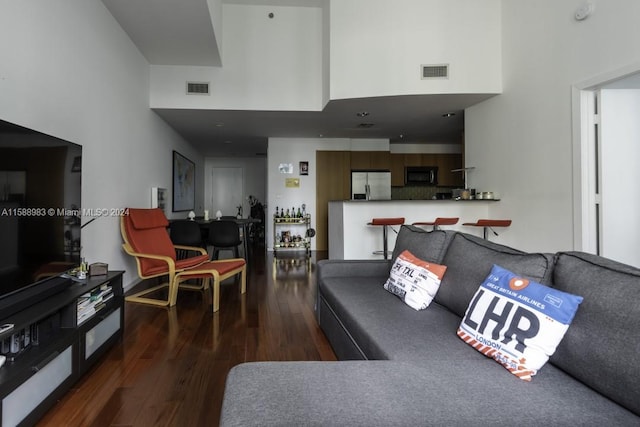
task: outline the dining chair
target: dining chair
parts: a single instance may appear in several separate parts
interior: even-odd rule
[[[170,222],[170,238],[174,245],[183,246],[187,246],[199,248],[203,248],[204,245],[201,228],[197,222],[189,220],[176,220]],[[194,251],[190,251],[182,249],[177,249],[177,258],[180,259],[186,258],[195,254]]]
[[[219,259],[219,252],[222,250],[229,250],[233,251],[234,257],[239,259],[239,246],[242,245],[242,240],[240,236],[240,229],[237,223],[233,220],[221,220],[212,220],[209,226],[208,243],[213,247],[212,260],[216,260]]]
[[[213,294],[213,311],[219,311],[220,283],[224,279],[237,275],[241,275],[240,284],[241,294],[246,292],[246,261],[240,258],[228,259],[220,261],[210,261],[206,249],[179,245],[174,245],[167,230],[169,222],[161,209],[144,209],[128,208],[129,214],[121,217],[121,233],[124,241],[123,248],[125,252],[135,258],[139,277],[145,279],[167,276],[167,282],[144,290],[125,297],[126,301],[149,304],[157,306],[175,306],[179,287],[194,289],[192,285],[185,285],[184,282],[191,279],[205,279],[201,288],[206,289],[212,280]],[[177,259],[176,249],[195,251],[198,255],[182,259]],[[148,296],[159,291],[167,287],[166,299]]]

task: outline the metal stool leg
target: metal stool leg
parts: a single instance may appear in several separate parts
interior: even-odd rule
[[[389,226],[385,225],[383,227],[383,257],[385,260],[388,259],[388,255],[387,250],[388,250],[387,233],[388,233],[387,228]]]

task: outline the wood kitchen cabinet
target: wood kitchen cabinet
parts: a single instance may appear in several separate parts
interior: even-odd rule
[[[407,167],[419,166],[423,166],[422,161],[422,154],[416,153],[412,153],[410,154],[404,154],[404,166]]]
[[[390,170],[390,153],[387,151],[351,151],[351,170]]]
[[[453,186],[462,188],[464,185],[464,178],[462,172],[450,172],[454,169],[459,169],[463,167],[462,162],[462,154],[436,154],[436,166],[438,166],[438,186]]]
[[[350,152],[346,151],[316,151],[316,234],[315,238],[316,246],[316,250],[328,250],[328,202],[331,200],[349,200],[351,196],[351,159]]]
[[[404,169],[405,165],[404,158],[404,154],[390,153],[390,158],[391,186],[401,187],[404,186]]]

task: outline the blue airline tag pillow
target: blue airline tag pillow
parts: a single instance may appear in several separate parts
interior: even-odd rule
[[[473,297],[457,332],[458,336],[477,350],[500,363],[513,374],[528,382],[547,361],[563,338],[583,298],[572,294],[566,293],[520,277],[501,267],[494,265],[490,273]]]

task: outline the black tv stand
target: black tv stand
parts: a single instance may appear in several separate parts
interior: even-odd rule
[[[0,371],[0,424],[4,426],[35,424],[104,353],[121,338],[124,322],[124,299],[122,281],[123,271],[114,271],[107,274],[69,283],[61,290],[19,310],[8,316],[1,312],[0,324],[13,323],[15,328],[0,335],[1,350],[9,357]],[[10,344],[17,338],[23,342],[22,348],[11,348]],[[25,335],[29,335],[28,345],[24,345]]]
[[[70,286],[74,282],[71,278],[60,276],[54,276],[32,284],[0,299],[0,312],[3,318],[8,317],[44,299],[57,293]]]

